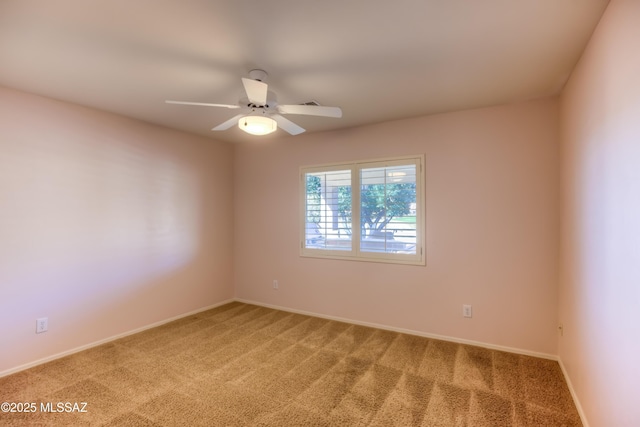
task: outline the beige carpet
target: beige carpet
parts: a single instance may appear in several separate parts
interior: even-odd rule
[[[0,413],[0,425],[213,426],[573,426],[581,423],[557,362],[337,322],[240,303],[232,303],[195,315],[0,379],[0,402],[35,402],[37,411],[33,413]],[[86,412],[43,412],[41,405],[55,407],[58,402],[86,403]]]

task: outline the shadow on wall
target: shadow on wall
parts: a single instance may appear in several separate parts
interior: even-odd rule
[[[147,287],[168,288],[167,279],[191,263],[199,252],[202,216],[200,178],[194,170],[181,163],[179,158],[120,141],[74,142],[30,141],[24,144],[7,143],[0,158],[0,292],[2,296],[0,318],[5,325],[20,323],[20,319],[56,312],[58,321],[78,324],[108,313],[136,318],[135,312],[125,312],[133,303],[144,304],[142,296],[152,294]],[[18,327],[6,332],[19,344],[22,331]],[[114,325],[122,321],[114,318]]]

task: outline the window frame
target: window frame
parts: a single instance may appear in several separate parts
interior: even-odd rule
[[[425,175],[424,171],[425,155],[417,155],[331,163],[319,165],[301,166],[299,171],[300,177],[300,189],[299,194],[300,212],[299,216],[300,250],[300,257],[333,259],[385,263],[413,265],[426,265],[425,233],[425,213],[426,206]],[[383,167],[415,165],[416,169],[416,254],[384,253],[361,250],[361,226],[360,211],[361,171],[365,169]],[[342,170],[351,170],[351,196],[352,212],[351,217],[352,223],[351,250],[339,250],[323,249],[306,247],[307,207],[307,190],[306,175],[311,173],[339,171]]]

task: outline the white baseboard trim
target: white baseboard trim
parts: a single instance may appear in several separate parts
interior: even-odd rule
[[[491,344],[487,343],[428,333],[380,324],[361,321],[318,313],[295,309],[239,298],[233,299],[239,302],[300,314],[311,316],[363,326],[418,336],[463,344],[476,346],[495,350],[558,361],[558,357],[554,355],[515,348]]]
[[[352,319],[334,316],[270,304],[239,298],[233,298],[208,306],[204,307],[166,319],[138,328],[78,347],[59,353],[0,372],[0,378],[42,364],[85,350],[131,335],[192,315],[235,301],[294,313],[306,315],[363,326],[446,341],[470,345],[501,351],[559,361],[562,370],[583,423],[587,427],[586,419],[562,362],[554,355],[526,350],[453,337],[427,333],[403,328],[399,328],[381,324],[359,321]]]
[[[558,361],[572,397],[574,403],[579,414],[581,420],[584,427],[589,427],[589,424],[587,420],[586,416],[573,386],[570,378],[562,360],[559,356]]]
[[[166,319],[138,328],[100,340],[78,347],[59,353],[0,372],[0,378],[6,376],[28,369],[35,366],[39,365],[85,350],[128,336],[153,328],[160,326],[167,323],[211,309],[234,301],[235,299],[232,298],[206,307],[201,308]]]

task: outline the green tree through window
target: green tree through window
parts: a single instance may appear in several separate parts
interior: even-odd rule
[[[306,201],[307,205],[306,212],[307,217],[306,220],[309,223],[319,224],[321,218],[320,214],[321,206],[321,181],[320,177],[312,175],[307,175],[306,180]]]
[[[403,184],[397,183],[392,184],[382,184],[366,185],[362,186],[360,195],[361,203],[360,212],[361,228],[361,232],[364,237],[380,234],[394,218],[408,215],[411,209],[411,205],[415,204],[416,198],[415,193],[416,189],[414,183]]]

